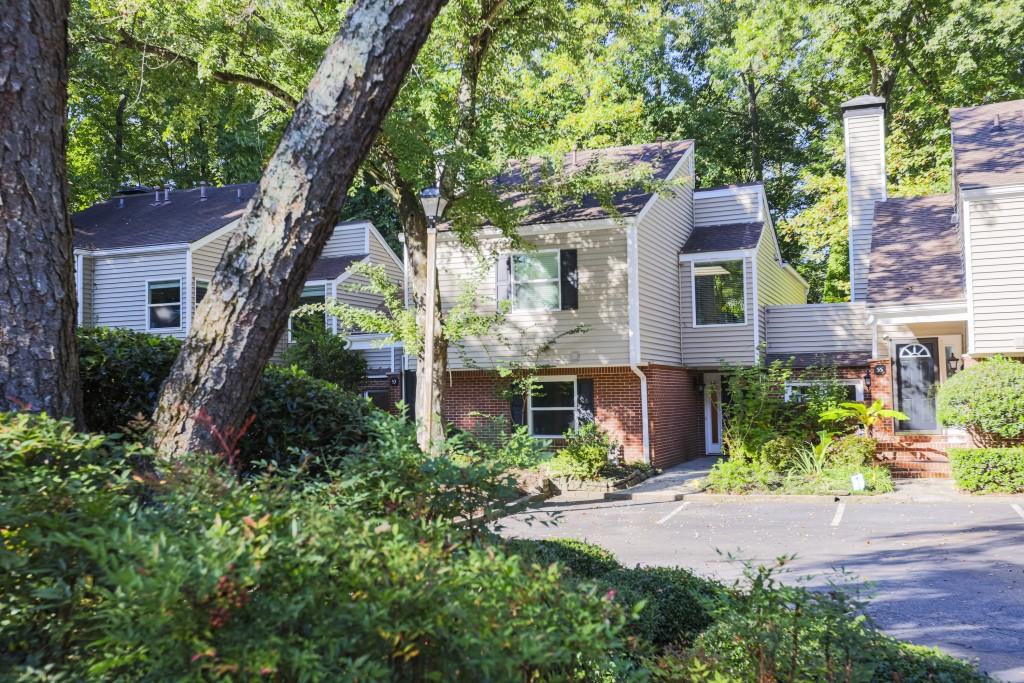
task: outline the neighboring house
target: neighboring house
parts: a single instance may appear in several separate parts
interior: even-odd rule
[[[74,246],[79,325],[90,327],[113,327],[184,338],[191,325],[196,305],[201,301],[232,233],[257,185],[250,184],[128,194],[112,197],[72,216],[75,232]],[[305,284],[300,303],[317,303],[331,297],[358,306],[375,309],[382,304],[379,296],[347,290],[346,285],[362,280],[348,269],[353,263],[366,262],[383,265],[396,283],[402,280],[402,263],[372,224],[365,220],[339,223]],[[402,346],[380,346],[376,336],[356,334],[349,336],[351,345],[367,358],[369,379],[366,389],[378,404],[394,403],[389,376],[402,372]],[[278,354],[286,347],[291,335],[291,328],[278,343]],[[338,333],[336,320],[328,318],[325,323]]]
[[[886,186],[884,100],[866,95],[843,104],[847,169],[851,302],[806,305],[806,283],[780,256],[762,184],[693,190],[692,181],[679,184],[670,194],[620,193],[613,202],[618,215],[609,215],[593,197],[567,208],[538,207],[530,212],[520,232],[536,250],[510,254],[494,232],[484,231],[482,255],[459,245],[453,234],[439,237],[440,284],[444,306],[450,306],[467,282],[477,282],[484,311],[511,300],[512,311],[501,329],[487,339],[472,339],[451,350],[445,419],[464,429],[482,427],[481,411],[526,424],[537,436],[556,436],[577,423],[581,409],[591,413],[622,444],[624,456],[662,466],[704,454],[721,452],[723,420],[719,403],[723,372],[731,366],[791,359],[796,368],[833,365],[853,400],[881,400],[909,415],[906,421],[884,425],[878,455],[902,475],[947,476],[947,447],[967,441],[963,433],[936,424],[936,388],[967,363],[992,354],[1024,356],[1024,100],[952,110],[953,186],[949,194],[889,199]],[[567,171],[593,157],[633,164],[649,164],[658,179],[693,179],[693,140],[582,152],[565,157]],[[521,365],[539,366],[545,395],[521,406],[502,398],[495,368]],[[785,389],[793,397],[814,379],[799,376]],[[582,323],[589,331],[559,337]],[[553,339],[551,346],[538,355],[531,350]]]

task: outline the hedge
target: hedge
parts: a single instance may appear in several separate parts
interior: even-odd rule
[[[1000,493],[1024,493],[1024,447],[1004,447],[1002,448],[965,448],[951,449],[949,455],[952,467],[953,478],[959,488],[973,492]]]
[[[1024,437],[1024,364],[1004,357],[997,356],[966,368],[952,377],[940,387],[937,397],[937,416],[940,423],[946,426],[965,429],[971,433],[976,443],[994,446],[1010,445]]]

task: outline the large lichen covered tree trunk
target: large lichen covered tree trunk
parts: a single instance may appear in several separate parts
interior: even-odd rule
[[[154,417],[154,443],[164,453],[221,451],[220,439],[232,437],[244,420],[262,371],[270,358],[306,279],[331,234],[351,182],[372,143],[444,0],[358,0],[351,8],[297,108],[230,243],[195,316],[194,325],[162,391]]]
[[[0,410],[25,409],[73,419],[80,427],[82,413],[74,335],[76,312],[73,264],[72,230],[67,210],[67,187],[65,153],[65,128],[67,93],[68,0],[3,0],[0,4]]]

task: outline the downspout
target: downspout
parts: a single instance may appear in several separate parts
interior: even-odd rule
[[[629,346],[630,368],[640,381],[640,390],[643,462],[648,465],[651,463],[650,452],[649,415],[648,406],[648,379],[639,366],[640,358],[639,274],[637,229],[635,221],[626,226],[627,246],[628,298],[629,328]]]

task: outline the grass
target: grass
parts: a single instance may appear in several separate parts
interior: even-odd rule
[[[793,469],[783,472],[776,471],[761,463],[729,458],[716,463],[708,477],[709,491],[719,493],[797,495],[825,495],[848,492],[857,495],[871,495],[892,492],[894,488],[890,472],[885,467],[866,465],[828,464],[810,471]],[[850,478],[859,472],[865,476],[865,490],[853,492]]]

